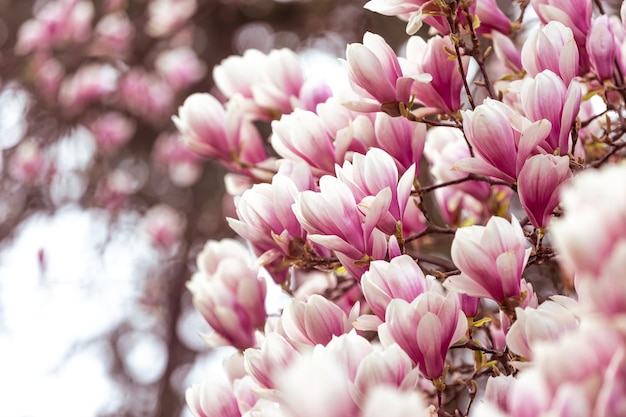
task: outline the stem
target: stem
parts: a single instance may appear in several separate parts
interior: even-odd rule
[[[409,237],[405,239],[405,244],[430,234],[452,234],[456,233],[456,229],[451,229],[447,227],[443,227],[432,224],[429,224],[423,231]]]
[[[421,188],[415,192],[417,195],[421,196],[426,194],[436,189],[452,185],[460,184],[469,181],[478,181],[485,182],[491,185],[501,185],[509,187],[515,191],[516,189],[515,184],[512,184],[505,181],[493,179],[489,177],[481,175],[475,174],[468,174],[468,176],[461,178],[440,183]]]
[[[459,45],[460,39],[457,20],[456,16],[457,12],[456,7],[453,9],[448,9],[446,16],[450,29],[450,38],[454,47],[457,62],[459,71],[461,76],[468,100],[473,111],[476,107],[471,93],[470,87],[467,81],[467,77],[465,71],[461,57],[461,53]]]
[[[487,71],[485,65],[485,57],[481,52],[480,41],[473,25],[474,17],[470,12],[467,4],[463,2],[463,13],[467,19],[471,37],[472,45],[471,55],[476,61],[479,67],[484,80],[485,87],[490,98],[495,98],[495,93]]]

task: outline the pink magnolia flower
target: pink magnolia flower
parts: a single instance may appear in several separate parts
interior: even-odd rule
[[[194,274],[187,285],[193,296],[193,304],[217,334],[230,344],[242,350],[255,345],[255,330],[260,329],[265,322],[266,316],[265,304],[266,289],[265,282],[258,277],[258,267],[249,265],[247,252],[246,248],[236,241],[231,239],[225,239],[221,241],[209,241],[202,252],[198,256],[197,261],[199,271]]]
[[[411,91],[415,96],[416,100],[428,108],[432,112],[452,114],[461,108],[461,93],[463,89],[463,81],[457,67],[457,62],[450,59],[450,55],[447,51],[453,48],[449,37],[434,36],[426,41],[419,36],[409,38],[407,46],[407,61],[403,61],[405,68],[405,74],[417,77],[421,74],[430,74],[432,79],[423,81],[418,79],[413,83]],[[462,60],[466,68],[469,61],[469,57],[463,57]]]
[[[586,48],[586,38],[591,25],[592,9],[592,2],[588,0],[531,0],[530,3],[543,24],[549,25],[553,21],[558,22],[571,29],[579,51],[580,57],[580,68],[582,74],[588,71],[589,66]],[[542,51],[543,55],[548,51]]]
[[[381,386],[373,389],[371,395],[368,397],[363,409],[362,417],[376,417],[384,415],[386,417],[431,417],[436,416],[437,412],[433,405],[428,406],[422,397],[417,392],[405,391],[400,391],[388,386]]]
[[[398,222],[404,222],[404,213],[409,202],[412,186],[415,176],[415,168],[413,164],[399,179],[397,168],[391,156],[381,149],[371,148],[366,155],[354,154],[352,163],[345,161],[342,167],[336,166],[337,178],[348,186],[360,209],[367,214],[372,209],[377,210],[384,207],[384,211],[378,215],[379,219],[376,226],[387,234],[395,234]]]
[[[91,63],[82,66],[73,74],[65,77],[60,87],[58,98],[59,102],[65,111],[72,115],[80,113],[86,106],[101,99],[110,96],[118,87],[119,71],[110,65]]]
[[[379,230],[375,228],[387,209],[391,198],[391,192],[387,187],[379,192],[365,215],[360,210],[351,189],[339,179],[331,176],[323,176],[320,180],[320,192],[306,191],[299,194],[298,199],[292,208],[298,220],[308,234],[308,239],[336,252],[342,263],[358,280],[364,271],[364,267],[359,267],[354,262],[361,261],[365,258],[384,259],[387,249],[387,237]]]
[[[568,86],[555,74],[549,70],[544,70],[533,78],[527,78],[522,82],[520,98],[521,105],[527,117],[533,122],[545,119],[551,123],[551,130],[547,140],[540,145],[549,153],[559,150],[560,155],[566,155],[570,152],[571,136],[571,130],[578,114],[582,95],[580,85],[575,81],[571,81]]]
[[[32,139],[26,139],[19,144],[10,158],[8,166],[8,172],[11,177],[16,180],[23,183],[30,183],[35,181],[43,176],[49,164],[46,160],[45,155],[38,143]]]
[[[445,35],[449,34],[450,28],[448,21],[442,14],[440,5],[436,1],[430,0],[371,0],[365,4],[364,8],[388,16],[395,16],[407,22],[406,33],[410,35],[416,34],[424,22],[431,26],[433,30],[440,34]],[[460,7],[457,10],[457,16],[459,20],[463,25],[467,24],[466,20]],[[476,13],[476,2],[472,2],[469,8],[470,14]]]
[[[287,279],[287,266],[282,263],[284,256],[298,258],[306,239],[306,233],[298,221],[291,207],[296,202],[299,192],[314,189],[313,178],[308,166],[304,163],[294,163],[284,160],[278,172],[272,179],[272,184],[263,183],[254,185],[240,196],[234,198],[237,214],[237,219],[227,218],[230,227],[238,234],[246,239],[252,244],[255,254],[263,259],[264,264],[276,282],[281,283]],[[325,253],[320,250],[320,256]]]
[[[507,412],[508,408],[507,401],[511,387],[515,385],[516,379],[511,375],[499,375],[495,377],[493,376],[489,377],[486,384],[484,398],[483,398],[486,403],[497,407],[500,411]]]
[[[121,12],[111,13],[104,16],[99,20],[95,28],[95,33],[94,48],[102,55],[115,57],[124,54],[128,49],[135,34],[135,29],[127,14],[120,11]]]
[[[313,352],[304,354],[277,376],[276,386],[281,395],[279,401],[280,407],[289,417],[344,417],[358,414],[358,410],[349,393],[349,376],[345,365],[336,356],[327,354],[323,346],[317,346]]]
[[[517,320],[511,326],[506,336],[506,341],[507,345],[512,351],[528,360],[533,360],[533,354],[536,343],[544,341],[556,341],[565,333],[576,328],[578,324],[578,320],[574,314],[564,306],[552,300],[549,300],[541,304],[538,308],[527,307],[524,309],[516,308],[516,314]]]
[[[474,226],[459,228],[456,233],[452,244],[451,253],[452,259],[462,274],[449,277],[443,285],[447,288],[472,296],[489,298],[501,304],[505,302],[508,297],[521,297],[521,277],[531,252],[531,248],[526,248],[526,240],[522,229],[515,217],[509,222],[503,218],[494,216],[489,221],[486,226]]]
[[[487,183],[479,181],[466,181],[462,183],[436,189],[434,194],[444,220],[448,225],[466,225],[486,222],[494,207],[507,203],[511,190],[500,187],[490,187]],[[471,156],[467,144],[464,139],[463,132],[455,128],[441,127],[429,128],[425,150],[425,155],[431,166],[431,173],[435,179],[435,184],[445,182],[452,181],[466,177],[465,173],[451,169],[456,163]]]
[[[550,223],[551,234],[555,247],[558,251],[561,265],[569,271],[592,278],[599,277],[605,265],[615,250],[626,238],[626,219],[623,214],[626,209],[626,164],[608,166],[600,170],[587,170],[577,176],[562,192],[562,205],[566,212],[565,216]]]
[[[182,238],[186,228],[186,219],[182,213],[165,204],[160,204],[152,207],[146,212],[143,221],[143,225],[144,229],[148,235],[152,244],[159,249],[168,250],[178,243]]]
[[[602,15],[593,19],[592,25],[587,37],[586,46],[589,56],[591,66],[599,81],[608,80],[612,78],[615,66],[616,52],[618,45],[610,23],[608,15]]]
[[[507,68],[515,73],[522,73],[522,68],[521,53],[517,46],[513,42],[510,37],[503,34],[497,31],[492,31],[491,33],[494,51],[496,56]]]
[[[329,343],[333,337],[348,333],[353,327],[352,325],[358,314],[359,307],[357,303],[348,316],[340,307],[320,295],[314,294],[305,302],[293,298],[283,311],[281,319],[283,329],[285,333],[290,339],[299,344],[310,345],[320,344],[325,345]]]
[[[369,271],[364,274],[361,279],[361,284],[364,296],[372,310],[381,321],[384,321],[385,314],[387,307],[391,301],[396,298],[402,299],[408,302],[412,301],[425,290],[426,286],[425,277],[422,271],[411,257],[407,255],[402,255],[394,258],[389,262],[382,260],[378,260],[371,262]]]
[[[194,13],[197,7],[196,0],[152,0],[148,7],[148,20],[146,24],[145,30],[148,35],[154,37],[164,37],[169,35],[182,26]]]
[[[585,272],[578,273],[575,277],[574,284],[581,304],[586,311],[600,312],[610,317],[617,316],[626,312],[626,284],[622,278],[623,264],[626,254],[626,239],[622,238],[613,248],[610,255],[604,255],[603,263],[601,271],[598,275],[591,275]]]
[[[36,17],[25,22],[19,29],[17,42],[15,48],[17,54],[23,55],[35,50],[44,50],[56,46],[72,43],[80,43],[86,41],[90,34],[92,21],[95,10],[93,2],[85,0],[57,0],[46,3],[37,13]]]
[[[507,35],[511,34],[511,21],[498,6],[496,0],[476,0],[476,6],[475,13],[480,22],[480,26],[475,30],[480,34],[493,34],[495,32]]]
[[[475,158],[468,158],[457,162],[453,169],[461,170],[466,172],[492,176],[508,182],[514,182],[528,157],[537,152],[536,148],[544,141],[551,131],[551,123],[545,119],[532,123],[518,114],[507,105],[499,101],[488,98],[473,111],[463,111],[463,129],[476,154]]]
[[[397,117],[392,117],[379,111],[376,115],[374,124],[375,138],[375,147],[382,149],[390,155],[394,160],[398,169],[398,173],[402,175],[414,165],[415,171],[419,173],[424,148],[426,141],[426,134],[427,130],[425,124],[412,122],[405,118]]]
[[[521,417],[543,415],[592,415],[618,417],[623,411],[623,392],[615,391],[623,387],[626,380],[624,369],[624,357],[625,347],[623,337],[617,329],[606,320],[582,320],[579,328],[564,335],[557,341],[551,343],[539,344],[534,352],[533,367],[522,372],[517,381],[511,389],[508,405],[513,417]]]
[[[239,94],[251,102],[256,109],[252,110],[256,118],[265,119],[272,118],[268,112],[283,114],[289,114],[297,107],[302,107],[302,102],[309,103],[316,101],[315,95],[321,94],[320,98],[328,93],[318,89],[324,86],[306,83],[302,66],[298,57],[293,51],[284,48],[279,50],[272,50],[268,55],[256,50],[248,50],[241,56],[230,56],[213,69],[213,77],[217,86],[228,99]],[[255,72],[249,69],[255,67]]]
[[[525,42],[522,48],[521,55],[522,64],[530,76],[534,77],[542,71],[548,69],[560,76],[567,86],[573,78],[579,74],[579,52],[571,28],[557,21],[551,21],[545,26],[534,31]]]
[[[245,360],[244,364],[246,372],[263,388],[275,388],[276,384],[275,382],[280,373],[292,363],[300,355],[295,347],[283,337],[277,333],[271,332],[265,338],[260,348],[250,348],[245,350],[244,355]]]
[[[203,171],[202,158],[198,155],[190,150],[184,143],[179,132],[161,134],[157,139],[153,147],[152,156],[157,166],[165,170],[173,183],[179,187],[188,187],[196,182],[200,177]]]
[[[425,147],[425,155],[431,166],[431,172],[437,183],[457,180],[467,175],[452,168],[457,162],[471,156],[468,148],[463,136],[463,132],[456,128],[446,127],[435,127],[428,130],[427,139]],[[457,189],[472,196],[479,201],[486,201],[490,196],[491,192],[490,187],[487,183],[478,181],[469,181],[449,187],[444,187],[444,189]]]
[[[251,88],[253,96],[255,102],[262,107],[285,114],[289,113],[295,108],[294,103],[298,98],[302,87],[304,83],[304,77],[303,70],[298,57],[293,51],[285,48],[278,50],[274,50],[269,53],[266,58],[261,64],[259,70],[261,74],[259,82],[252,85]]]
[[[179,115],[172,118],[188,146],[197,153],[205,157],[218,159],[227,166],[237,169],[241,163],[254,164],[267,158],[260,135],[250,120],[245,117],[236,99],[231,100],[226,109],[212,95],[196,93],[188,97],[179,109]]]
[[[545,228],[550,221],[552,212],[559,203],[559,199],[561,187],[567,183],[573,176],[569,167],[569,158],[565,156],[561,157],[556,157],[552,155],[536,155],[528,159],[528,160],[520,172],[518,179],[518,191],[521,204],[529,218],[530,222],[537,228]]]
[[[272,122],[272,129],[273,133],[271,139],[272,146],[280,156],[295,161],[302,161],[311,166],[313,174],[317,176],[333,173],[335,164],[343,161],[343,155],[337,155],[332,139],[326,131],[319,116],[312,112],[300,109],[296,109],[293,113],[282,116],[280,120]]]
[[[177,48],[162,52],[156,57],[154,65],[159,74],[171,85],[174,90],[178,91],[186,88],[203,78],[206,72],[206,66],[198,57],[192,49],[188,47],[179,47]]]
[[[99,150],[105,154],[113,154],[131,139],[134,135],[136,126],[133,120],[118,112],[107,112],[98,116],[88,127],[94,136]]]
[[[119,91],[121,101],[129,112],[149,122],[157,125],[163,122],[171,113],[174,102],[174,92],[171,86],[164,80],[160,77],[152,73],[147,72],[141,68],[135,67],[124,74],[119,84]]]
[[[395,388],[413,389],[416,380],[412,375],[413,366],[410,357],[395,343],[383,350],[377,350],[373,351],[362,360],[359,365],[354,380],[354,392],[353,396],[358,404],[362,405],[367,402],[369,395],[378,387],[383,386],[387,386]]]
[[[346,52],[346,59],[348,75],[353,88],[360,96],[370,100],[369,111],[380,111],[380,105],[400,103],[408,103],[411,95],[411,87],[414,81],[413,77],[404,76],[396,54],[381,36],[368,32],[364,35],[363,44],[356,43],[348,44]],[[416,75],[417,79],[428,82],[431,77],[427,74]]]
[[[259,82],[261,78],[261,71],[250,71],[249,68],[259,68],[262,62],[266,59],[266,55],[255,49],[249,49],[241,56],[232,55],[226,58],[213,68],[212,75],[216,85],[221,92],[228,98],[238,94],[246,98],[252,99],[252,85]]]
[[[390,302],[386,312],[386,322],[390,334],[393,339],[411,358],[418,365],[421,372],[429,379],[434,380],[442,376],[444,369],[445,359],[450,346],[464,336],[467,330],[467,320],[460,308],[458,297],[452,292],[445,296],[433,291],[426,291],[410,303],[401,299],[394,299]]]
[[[188,388],[185,394],[187,404],[195,417],[240,417],[241,415],[236,397],[232,389],[227,382],[214,377],[206,380],[199,384],[195,384]]]

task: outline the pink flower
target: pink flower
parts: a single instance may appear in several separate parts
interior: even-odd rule
[[[478,18],[480,22],[480,26],[475,30],[480,34],[493,34],[494,31],[508,36],[511,32],[511,21],[498,6],[497,2],[494,0],[476,0],[476,5],[475,14]]]
[[[586,47],[589,54],[590,62],[594,72],[600,81],[608,80],[612,78],[615,67],[616,51],[619,45],[612,30],[608,15],[602,15],[593,19],[592,25],[587,38]]]
[[[206,66],[198,57],[192,49],[188,47],[180,47],[162,52],[156,57],[154,65],[158,72],[172,87],[176,91],[187,88],[202,78],[206,72]]]
[[[305,302],[293,298],[283,311],[281,319],[283,329],[285,333],[290,339],[299,344],[312,345],[320,344],[325,345],[329,343],[333,336],[337,336],[347,333],[353,328],[352,324],[356,318],[358,313],[358,303],[352,310],[348,316],[340,307],[322,296],[314,294]]]
[[[237,219],[227,218],[230,227],[238,234],[246,239],[251,243],[256,255],[262,257],[266,267],[276,282],[281,283],[287,279],[287,265],[282,264],[283,257],[291,257],[298,258],[301,253],[293,253],[293,240],[297,239],[295,247],[300,248],[304,243],[306,233],[298,221],[291,207],[297,199],[300,192],[314,188],[313,178],[308,166],[304,163],[294,163],[284,160],[278,172],[272,179],[272,184],[263,183],[254,185],[239,197],[235,197]]]
[[[506,342],[510,350],[528,360],[532,360],[535,345],[540,341],[548,342],[557,340],[565,333],[578,327],[578,321],[575,315],[565,307],[557,302],[549,300],[540,305],[538,308],[527,307],[524,309],[516,308],[516,322],[512,324],[506,336]]]
[[[334,173],[335,162],[342,162],[335,154],[335,149],[332,139],[326,131],[319,116],[312,112],[300,109],[296,109],[292,114],[283,115],[279,121],[273,121],[271,142],[273,147],[280,156],[295,161],[303,161],[311,166],[313,174],[319,177],[325,174]]]
[[[11,156],[8,166],[8,172],[13,179],[23,183],[31,183],[42,177],[48,165],[44,153],[37,142],[31,139],[22,141]]]
[[[249,71],[249,68],[259,68],[262,62],[266,59],[266,55],[255,49],[249,49],[241,56],[232,55],[226,58],[213,68],[213,78],[218,89],[228,98],[238,94],[246,98],[252,99],[252,85],[260,81],[261,75],[260,71]]]
[[[497,31],[491,31],[494,52],[498,59],[510,70],[516,73],[521,73],[522,69],[521,54],[517,46],[513,42],[509,36],[506,36]]]
[[[471,156],[468,148],[463,136],[463,132],[456,128],[446,127],[435,127],[428,130],[427,140],[425,147],[425,155],[431,166],[431,173],[434,177],[437,183],[457,180],[467,175],[452,168],[457,162]],[[458,189],[470,195],[479,201],[485,201],[489,198],[491,193],[490,186],[484,182],[476,181],[468,181],[463,183],[449,187],[443,187],[446,189]]]
[[[387,239],[383,233],[375,227],[387,209],[391,198],[391,191],[386,188],[377,194],[378,198],[373,201],[377,204],[370,206],[366,216],[361,213],[350,188],[340,180],[331,176],[323,176],[320,180],[320,192],[306,191],[299,194],[299,198],[293,206],[293,210],[298,220],[308,234],[308,239],[336,252],[345,267],[359,279],[364,270],[360,268],[356,268],[355,261],[362,261],[364,256],[382,260],[386,255]]]
[[[178,132],[160,134],[153,147],[153,151],[152,155],[157,166],[165,170],[169,176],[170,180],[179,187],[188,187],[193,184],[200,178],[203,169],[202,164],[202,158],[187,147]]]
[[[561,157],[556,157],[552,155],[536,155],[528,159],[528,160],[520,172],[518,179],[518,192],[521,203],[532,224],[537,228],[544,228],[548,225],[553,211],[559,203],[560,188],[569,181],[573,176],[569,168],[569,158],[565,156]]]
[[[131,139],[134,135],[136,126],[133,120],[118,112],[108,112],[100,115],[92,122],[89,128],[95,138],[99,150],[105,154],[113,154]]]
[[[272,50],[260,64],[260,81],[251,86],[254,101],[261,107],[285,114],[290,113],[294,108],[294,101],[297,101],[302,87],[304,83],[304,77],[303,70],[298,57],[294,52],[286,48],[278,50]]]
[[[15,49],[17,54],[21,55],[26,54],[34,50],[44,50],[56,46],[72,43],[80,43],[86,41],[90,35],[92,21],[95,10],[92,2],[84,0],[59,0],[46,3],[37,13],[35,19],[28,20],[21,26],[18,32],[18,38]]]
[[[371,394],[367,399],[363,409],[362,417],[377,417],[381,416],[390,417],[432,417],[437,413],[433,406],[427,406],[427,404],[419,393],[410,391],[400,391],[388,386],[382,386],[374,388]]]
[[[425,124],[412,122],[405,118],[397,117],[395,118],[379,111],[376,115],[374,126],[376,143],[375,146],[385,151],[394,159],[400,175],[404,174],[413,165],[415,165],[415,171],[419,173],[424,148],[426,141],[426,128]]]
[[[413,301],[417,296],[424,292],[426,286],[424,274],[413,259],[407,255],[402,255],[394,258],[389,262],[382,260],[373,261],[370,265],[369,271],[364,274],[361,279],[361,284],[364,296],[369,305],[378,318],[384,320],[386,309],[392,299],[399,298],[409,302]]]
[[[165,204],[160,204],[152,207],[147,211],[143,220],[144,228],[150,238],[152,244],[159,249],[168,250],[178,243],[182,239],[186,226],[186,219],[182,213]]]
[[[265,322],[266,317],[265,304],[266,287],[264,281],[258,277],[258,267],[249,265],[246,248],[236,241],[229,239],[225,239],[219,242],[215,241],[209,241],[197,259],[199,271],[194,274],[187,285],[193,296],[193,304],[217,334],[230,344],[241,350],[255,345],[255,330],[260,329]]]
[[[275,381],[279,374],[293,362],[299,355],[298,351],[284,338],[276,332],[272,332],[267,335],[259,349],[255,348],[246,349],[244,353],[245,365],[246,372],[263,388],[275,388]]]
[[[570,132],[578,114],[582,95],[580,85],[575,81],[571,81],[568,86],[555,74],[549,70],[544,70],[533,78],[526,78],[522,83],[520,97],[522,107],[528,118],[533,122],[545,119],[551,123],[551,131],[545,142],[540,145],[549,153],[553,153],[558,149],[560,155],[567,155],[570,150],[571,136]]]
[[[354,154],[352,163],[345,161],[342,167],[336,166],[337,178],[347,185],[355,199],[359,203],[359,207],[366,215],[371,210],[377,210],[384,207],[384,212],[376,215],[380,217],[376,226],[387,234],[395,234],[398,222],[403,222],[405,210],[409,202],[412,186],[415,176],[415,168],[413,164],[399,179],[397,167],[390,155],[378,148],[371,148],[366,155]]]
[[[428,291],[418,296],[411,304],[401,299],[393,299],[388,306],[386,314],[386,322],[390,334],[393,339],[411,358],[418,365],[421,372],[429,379],[434,380],[442,376],[447,353],[450,346],[464,336],[467,329],[467,320],[460,308],[458,297],[453,293],[449,293],[445,296],[433,291]]]
[[[354,90],[362,97],[373,100],[379,104],[408,103],[410,96],[410,88],[414,81],[413,78],[404,76],[396,54],[381,36],[368,32],[364,35],[363,44],[356,43],[348,44],[346,52],[347,67],[349,78]],[[427,74],[417,77],[426,82],[431,78]]]
[[[532,154],[537,152],[536,148],[544,141],[550,132],[551,126],[550,122],[544,119],[533,123],[519,115],[507,105],[501,102],[488,98],[473,111],[463,111],[463,128],[468,140],[474,148],[475,157],[461,160],[452,168],[462,171],[491,176],[510,182],[514,182],[526,160]]]
[[[496,406],[499,410],[504,412],[508,411],[507,400],[511,387],[515,385],[516,379],[511,375],[499,375],[495,377],[490,376],[487,381],[485,389],[484,401],[489,404]]]
[[[350,395],[349,387],[349,376],[344,362],[335,356],[328,353],[323,346],[317,346],[313,352],[304,354],[278,375],[276,385],[281,394],[279,402],[281,411],[283,410],[289,417],[344,417],[357,415],[358,410]],[[275,415],[275,412],[267,415]]]
[[[291,50],[285,48],[278,50],[272,50],[268,55],[256,50],[248,50],[241,56],[230,56],[213,69],[213,77],[217,86],[228,99],[239,94],[252,104],[254,117],[261,119],[271,119],[270,113],[289,114],[297,107],[302,107],[303,103],[311,104],[329,93],[322,84],[305,83],[303,68],[297,55]],[[255,72],[249,69],[255,67]]]
[[[624,242],[626,234],[626,218],[623,213],[626,212],[626,165],[622,164],[605,167],[600,170],[587,170],[576,177],[562,192],[562,205],[566,213],[562,218],[553,220],[550,227],[552,239],[559,254],[561,265],[569,271],[588,276],[592,279],[599,276],[608,260],[612,257],[613,252]]]
[[[134,27],[126,13],[120,11],[116,13],[107,14],[100,19],[95,29],[95,35],[94,48],[100,53],[106,56],[111,56],[115,57],[126,52],[128,49],[135,33]]]
[[[118,88],[119,71],[110,65],[91,63],[81,66],[74,74],[65,77],[60,87],[58,100],[63,109],[71,115],[77,114],[84,110],[87,105],[109,96]]]
[[[195,417],[240,417],[241,415],[236,397],[228,383],[217,378],[213,378],[206,380],[199,384],[195,384],[188,388],[185,395],[187,404]]]
[[[451,253],[452,259],[462,274],[449,277],[443,285],[447,288],[472,296],[489,298],[502,304],[508,297],[521,297],[520,279],[531,252],[531,248],[526,248],[526,239],[517,219],[513,217],[511,223],[500,217],[493,216],[485,226],[474,226],[459,228],[456,233],[452,244]]]
[[[405,73],[409,75],[429,74],[433,79],[424,81],[418,79],[413,83],[411,91],[415,96],[417,101],[428,107],[431,112],[452,114],[461,108],[461,93],[463,89],[463,81],[458,70],[456,61],[449,59],[450,55],[447,51],[453,48],[449,37],[433,36],[426,42],[420,37],[411,37],[407,45],[407,59]],[[466,68],[470,58],[465,56],[462,60]]]
[[[171,115],[174,98],[174,92],[170,85],[160,77],[152,73],[148,73],[143,69],[135,67],[126,73],[120,81],[119,90],[121,101],[129,112],[136,115],[149,122],[157,125],[163,122],[163,119]]]
[[[592,1],[586,0],[531,0],[530,3],[543,24],[549,25],[553,20],[571,29],[579,51],[580,57],[580,68],[582,74],[588,71],[589,66],[585,41],[591,25],[592,9]],[[540,53],[549,55],[548,51],[545,50]]]
[[[571,28],[563,24],[556,21],[552,21],[542,28],[534,31],[525,42],[522,48],[521,54],[521,58],[524,68],[532,78],[542,71],[548,69],[560,76],[567,86],[573,78],[579,74],[579,52]]]
[[[253,164],[262,161],[267,158],[261,137],[251,121],[245,117],[237,99],[231,100],[226,109],[211,95],[196,93],[188,97],[179,109],[179,115],[172,118],[188,146],[197,153],[205,157],[218,159],[227,166],[235,169],[240,168],[241,163]]]
[[[148,35],[154,37],[164,37],[171,34],[185,24],[185,23],[194,13],[197,7],[196,0],[152,0],[148,7],[148,20],[146,24],[145,30]]]
[[[623,387],[626,380],[624,369],[624,357],[625,347],[623,336],[614,326],[614,322],[603,320],[587,320],[583,319],[578,329],[568,332],[553,343],[538,344],[534,354],[533,367],[523,371],[511,390],[508,403],[511,414],[515,417],[537,416],[545,414],[563,416],[574,415],[618,417],[622,415],[620,409],[616,407],[619,400],[623,405],[623,391],[618,390]]]

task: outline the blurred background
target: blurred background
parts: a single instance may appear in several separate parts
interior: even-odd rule
[[[195,270],[195,257],[207,240],[233,236],[223,217],[234,212],[232,202],[224,196],[223,167],[197,157],[182,146],[170,117],[192,92],[214,92],[210,70],[224,58],[254,48],[265,52],[285,46],[299,53],[310,72],[336,68],[348,42],[359,42],[366,30],[383,34],[393,47],[406,39],[403,22],[363,10],[364,0],[273,1],[269,0],[0,0],[0,323],[0,415],[4,417],[176,416],[189,415],[184,406],[184,390],[207,374],[208,363],[229,354],[210,352],[197,335],[209,329],[193,308],[185,283]]]

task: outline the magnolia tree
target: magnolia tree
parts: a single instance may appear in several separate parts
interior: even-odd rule
[[[626,140],[626,56],[626,7],[590,0],[520,0],[506,15],[493,0],[370,1],[364,8],[407,22],[405,51],[398,55],[379,34],[366,32],[361,43],[348,44],[343,63],[350,95],[304,74],[306,69],[295,53],[285,49],[231,56],[212,70],[220,95],[196,94],[189,96],[173,119],[186,145],[199,155],[219,161],[228,168],[227,189],[235,196],[236,214],[227,221],[241,240],[209,241],[197,258],[198,270],[188,283],[196,307],[214,331],[204,338],[210,346],[234,346],[238,350],[224,365],[224,376],[216,375],[187,389],[187,403],[196,416],[392,417],[425,416],[626,416],[626,282],[621,271],[626,254]],[[267,287],[277,285],[291,298],[277,315],[266,314]],[[270,124],[269,137],[258,127]]]

